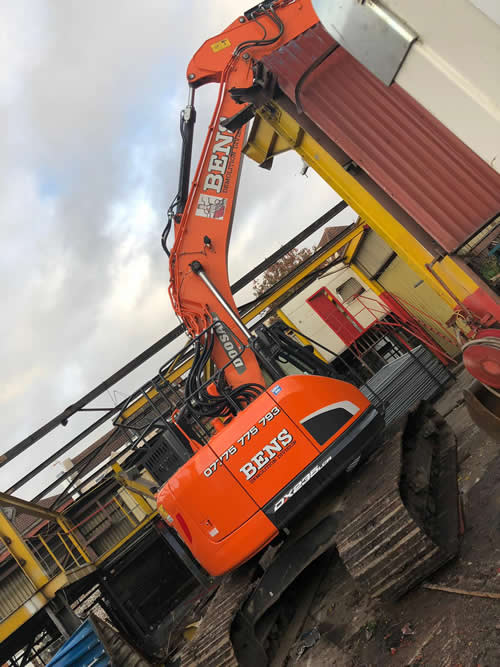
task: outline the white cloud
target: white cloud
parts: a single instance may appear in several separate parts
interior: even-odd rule
[[[0,69],[0,106],[12,104],[16,97],[21,91],[25,77],[31,70],[35,68],[40,54],[43,49],[43,38],[45,13],[42,6],[23,0],[18,0],[14,3],[7,0],[2,0],[0,7],[1,22],[0,27],[0,61],[2,65]]]

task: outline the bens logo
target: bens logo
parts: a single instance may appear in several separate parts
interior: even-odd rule
[[[240,468],[240,471],[246,476],[246,480],[252,479],[256,473],[270,462],[281,450],[292,442],[293,438],[291,434],[284,428],[277,436],[278,437],[272,439],[269,444],[264,446],[251,460]]]
[[[246,367],[240,354],[238,345],[227,326],[222,323],[215,313],[212,313],[214,331],[220,343],[224,349],[229,359],[233,360],[233,365],[239,374],[246,372]]]
[[[292,497],[305,485],[326,465],[332,460],[332,456],[329,456],[327,459],[310,470],[302,479],[298,481],[290,491],[286,493],[275,503],[274,508],[274,512],[276,512]]]
[[[220,124],[217,132],[208,167],[208,171],[203,188],[206,191],[212,190],[220,194],[224,183],[224,176],[228,167],[230,153],[231,153],[234,135],[222,125]],[[225,120],[223,117],[221,121]]]

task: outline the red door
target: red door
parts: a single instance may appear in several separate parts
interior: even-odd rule
[[[349,347],[363,332],[363,328],[349,312],[331,293],[327,288],[322,288],[306,300],[309,305],[342,340]]]

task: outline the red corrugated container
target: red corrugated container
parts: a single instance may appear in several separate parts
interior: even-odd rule
[[[308,74],[301,85],[300,100],[305,114],[363,169],[433,238],[448,252],[454,251],[500,211],[500,176],[431,114],[396,84],[386,87],[340,46],[320,65]],[[294,103],[297,84],[304,73],[335,42],[321,25],[316,25],[262,61],[277,77],[281,89]]]

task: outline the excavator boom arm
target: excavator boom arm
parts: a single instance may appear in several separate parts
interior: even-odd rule
[[[210,343],[210,355],[218,368],[233,360],[224,372],[227,380],[233,387],[248,383],[263,386],[263,379],[257,359],[250,348],[241,353],[242,344],[247,345],[248,333],[239,321],[237,309],[230,289],[227,255],[235,206],[245,133],[242,124],[235,128],[225,123],[243,110],[231,96],[230,89],[251,87],[253,80],[252,62],[292,39],[315,23],[317,19],[310,3],[293,0],[265,1],[232,23],[224,32],[205,42],[192,59],[187,69],[187,79],[192,90],[212,81],[219,84],[219,93],[212,119],[190,190],[184,206],[186,173],[189,169],[194,112],[193,95],[184,118],[185,124],[190,130],[183,153],[177,214],[174,219],[175,238],[170,254],[170,295],[176,313],[182,320],[191,336],[196,337],[212,324],[215,336]]]

